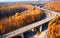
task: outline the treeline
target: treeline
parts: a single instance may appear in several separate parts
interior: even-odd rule
[[[8,9],[8,8],[5,10],[0,10],[0,19],[6,17],[8,17],[14,15],[18,10],[19,13],[23,11],[28,10],[26,8],[22,7],[20,8]]]
[[[60,12],[60,2],[49,2],[44,5],[44,9],[47,9],[52,10],[58,12]]]
[[[1,5],[0,8],[0,19],[5,18],[3,17],[8,17],[13,15],[17,12],[19,12],[19,13],[23,11],[29,10],[33,10],[34,7],[32,5],[25,3],[20,4],[22,3],[16,3],[14,4],[9,4]]]
[[[40,20],[42,15],[42,11],[37,9],[38,10],[31,10],[25,11],[21,13],[18,13],[18,11],[15,15],[8,17],[10,18],[5,18],[1,20],[0,21],[0,34],[3,33],[5,33],[16,29],[26,25],[34,22]]]

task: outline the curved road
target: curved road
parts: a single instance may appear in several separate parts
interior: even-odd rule
[[[24,32],[33,28],[41,25],[49,21],[57,15],[58,15],[56,12],[48,10],[41,8],[39,9],[46,11],[47,11],[51,13],[51,16],[48,17],[40,21],[34,23],[21,28],[11,32],[4,35],[3,38],[8,38],[19,34]],[[39,8],[39,7],[38,6],[38,8]],[[27,28],[28,28],[28,29],[27,30]]]

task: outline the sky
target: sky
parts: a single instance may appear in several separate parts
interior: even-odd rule
[[[25,1],[51,1],[49,0],[0,0],[0,2],[14,2]]]

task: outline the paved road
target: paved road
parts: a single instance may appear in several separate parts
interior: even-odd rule
[[[53,14],[47,18],[40,21],[34,23],[26,26],[22,28],[16,30],[12,32],[5,34],[5,36],[8,36],[4,38],[7,38],[17,35],[21,33],[26,32],[26,31],[38,26],[43,24],[49,21],[57,15],[58,14],[52,11],[41,8],[40,7],[41,10],[48,11],[51,13]],[[52,13],[52,12],[53,12],[54,13]]]

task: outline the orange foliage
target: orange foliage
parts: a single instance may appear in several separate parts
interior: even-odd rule
[[[0,17],[1,19],[5,17],[8,17],[13,15],[17,12],[20,12],[18,13],[29,10],[34,10],[34,6],[30,5],[32,4],[24,3],[14,3],[12,4],[5,4],[0,6]]]
[[[60,16],[57,16],[49,22],[48,30],[47,37],[48,38],[60,38]]]
[[[18,12],[14,15],[9,17],[9,18],[2,19],[1,22],[2,24],[0,26],[3,26],[2,27],[0,27],[0,29],[1,33],[0,34],[3,33],[9,32],[9,31],[14,30],[21,27],[26,25],[32,23],[41,19],[42,11],[37,9],[33,10],[30,10],[19,13]],[[2,30],[3,29],[6,29],[4,30],[3,31],[2,33]],[[1,28],[3,27],[5,28]],[[38,18],[38,19],[37,20],[37,18]]]
[[[53,10],[59,12],[60,12],[60,2],[50,2],[46,4],[45,4],[44,8],[46,9]]]

